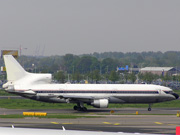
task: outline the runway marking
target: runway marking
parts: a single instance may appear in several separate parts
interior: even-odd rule
[[[164,123],[156,122],[155,123],[160,125]]]
[[[120,125],[120,123],[116,123],[113,125]]]
[[[106,122],[102,122],[105,124],[111,124],[113,123]]]
[[[54,122],[50,122],[53,124],[58,124],[60,123]]]

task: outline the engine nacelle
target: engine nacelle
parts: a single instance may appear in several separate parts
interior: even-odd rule
[[[92,103],[92,107],[93,106],[97,108],[107,108],[109,103],[108,99],[96,99],[98,100],[94,100]]]

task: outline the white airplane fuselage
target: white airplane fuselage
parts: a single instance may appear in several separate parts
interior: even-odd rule
[[[155,85],[133,84],[81,84],[40,84],[36,85],[28,86],[19,85],[15,85],[13,91],[11,90],[8,92],[12,92],[37,100],[48,102],[54,102],[65,103],[67,102],[72,103],[76,102],[75,98],[81,98],[85,101],[86,96],[87,98],[86,103],[91,103],[93,98],[94,99],[108,99],[109,103],[156,103],[160,102],[173,100],[176,99],[174,95],[172,95],[173,91],[169,88],[161,86]],[[72,100],[67,101],[68,98]]]

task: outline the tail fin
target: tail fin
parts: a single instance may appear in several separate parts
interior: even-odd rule
[[[12,55],[4,55],[4,57],[3,55],[7,74],[7,80],[10,81],[15,81],[20,79],[26,75],[27,73],[23,68],[15,59]]]

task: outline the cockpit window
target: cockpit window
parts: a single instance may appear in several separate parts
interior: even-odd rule
[[[167,94],[172,94],[174,92],[172,91],[163,91]]]

